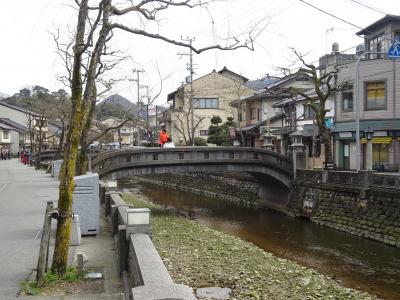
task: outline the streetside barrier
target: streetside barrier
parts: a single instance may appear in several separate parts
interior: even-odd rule
[[[363,170],[358,172],[354,171],[339,171],[317,170],[298,169],[297,172],[297,181],[314,182],[318,183],[342,185],[343,186],[351,186],[362,189],[374,187],[375,188],[396,189],[400,189],[400,177],[398,174],[388,173],[381,173],[374,171],[367,171]]]
[[[126,234],[127,214],[127,209],[132,208],[132,205],[126,204],[121,197],[116,191],[110,191],[105,182],[100,181],[99,186],[100,202],[104,207],[105,215],[111,224],[113,237],[116,241],[117,247],[118,275],[123,278],[126,294],[124,299],[143,300],[171,299],[180,300],[195,300],[192,289],[187,286],[174,283],[155,247],[152,242],[151,238],[148,234],[140,233],[130,234],[128,239]]]

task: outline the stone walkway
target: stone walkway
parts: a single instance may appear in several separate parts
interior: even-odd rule
[[[26,300],[70,300],[97,299],[101,300],[122,299],[122,286],[116,270],[116,259],[114,242],[110,234],[109,226],[103,216],[100,221],[100,233],[98,237],[83,237],[80,247],[70,247],[69,259],[71,263],[75,252],[85,253],[89,259],[87,267],[102,271],[104,278],[104,289],[96,294],[89,294],[48,297],[17,297],[20,287],[20,282],[28,278],[36,267],[45,210],[47,201],[56,201],[58,197],[58,181],[42,170],[35,170],[31,167],[24,166],[15,159],[10,161],[0,161],[0,295],[1,300],[15,299]],[[53,230],[56,224],[52,222]],[[50,256],[54,250],[50,249]]]
[[[28,276],[36,266],[37,262],[41,232],[43,224],[46,202],[51,200],[56,201],[58,194],[58,181],[43,171],[36,171],[31,167],[25,166],[19,163],[17,159],[0,161],[0,264],[1,268],[0,277],[0,299],[15,299],[20,288],[19,283],[28,277]]]

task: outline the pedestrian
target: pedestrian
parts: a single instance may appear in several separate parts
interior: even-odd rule
[[[164,128],[160,131],[159,136],[159,145],[160,147],[164,147],[165,144],[168,140],[167,130]]]
[[[167,140],[167,141],[164,145],[165,148],[175,148],[175,144],[173,143],[171,138],[169,136]]]
[[[0,154],[0,158],[2,161],[4,157],[3,150],[2,148]]]

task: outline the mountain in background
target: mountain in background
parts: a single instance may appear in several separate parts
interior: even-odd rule
[[[120,95],[115,94],[108,97],[101,102],[97,104],[96,109],[96,117],[98,120],[102,120],[106,119],[110,117],[120,118],[127,114],[127,113],[136,115],[138,113],[138,109],[137,105],[131,102],[127,99]]]
[[[9,97],[7,94],[0,92],[0,99],[1,99]]]

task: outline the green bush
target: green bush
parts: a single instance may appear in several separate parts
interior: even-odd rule
[[[194,141],[195,146],[207,146],[207,143],[205,139],[200,137],[196,137],[195,136]]]

